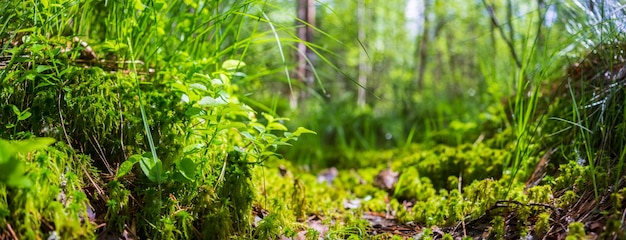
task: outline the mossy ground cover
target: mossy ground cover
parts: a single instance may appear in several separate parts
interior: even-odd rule
[[[450,121],[448,131],[425,133],[422,139],[380,149],[376,144],[390,145],[391,134],[380,134],[383,125],[367,110],[343,114],[344,108],[322,105],[310,111],[330,111],[347,119],[318,116],[329,123],[335,146],[311,145],[320,149],[293,148],[304,153],[322,153],[318,165],[298,159],[284,159],[277,153],[297,140],[316,138],[315,132],[301,127],[287,128],[288,119],[279,116],[277,98],[268,106],[251,98],[262,78],[276,72],[269,64],[258,66],[248,52],[267,51],[269,39],[283,40],[270,43],[282,52],[282,43],[302,41],[280,35],[265,11],[274,6],[260,1],[211,1],[203,5],[189,1],[57,1],[6,1],[1,3],[0,106],[0,154],[0,239],[234,239],[453,239],[457,238],[504,239],[537,238],[554,239],[624,239],[625,150],[624,113],[626,72],[623,39],[601,43],[575,64],[567,65],[533,88],[522,87],[498,109],[511,108],[500,121],[508,123],[479,126],[474,122]],[[284,54],[280,71],[289,67]],[[518,84],[531,82],[524,75]]]
[[[459,237],[464,238],[517,239],[531,236],[537,238],[565,238],[571,232],[566,224],[579,221],[595,224],[596,228],[586,227],[582,237],[620,237],[621,232],[597,227],[612,221],[618,221],[622,209],[608,206],[612,204],[620,204],[619,194],[603,194],[604,204],[594,203],[592,188],[584,176],[590,173],[589,167],[575,164],[563,165],[559,167],[562,174],[542,180],[540,185],[531,185],[524,181],[530,174],[514,179],[509,172],[495,178],[502,172],[498,166],[511,151],[504,149],[494,149],[481,144],[454,147],[440,146],[433,148],[413,144],[409,149],[401,149],[384,152],[368,152],[356,155],[356,159],[375,159],[371,164],[354,169],[342,169],[330,176],[325,169],[316,175],[281,161],[257,170],[255,177],[259,193],[257,203],[263,209],[282,216],[261,221],[257,224],[270,224],[265,221],[277,221],[275,234],[284,234],[288,237],[311,234],[311,228],[321,235],[339,239],[354,238],[390,239],[435,238]],[[390,190],[376,183],[378,175],[390,167],[399,174]],[[445,161],[447,168],[431,165],[423,158],[434,158]],[[595,212],[596,206],[605,209],[604,213]],[[586,207],[580,206],[580,201],[587,201]],[[388,165],[389,155],[394,155]],[[268,215],[255,211],[262,217]],[[304,190],[299,189],[304,182]],[[294,226],[288,222],[298,222]],[[590,211],[581,215],[582,211]]]

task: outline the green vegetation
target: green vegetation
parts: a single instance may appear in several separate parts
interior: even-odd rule
[[[97,238],[180,239],[464,239],[481,238],[500,239],[541,238],[556,239],[624,238],[626,131],[625,123],[626,42],[622,8],[617,1],[568,1],[564,2],[524,1],[424,1],[420,8],[402,0],[315,1],[315,23],[295,18],[295,2],[278,0],[187,1],[141,0],[112,1],[90,0],[10,1],[0,2],[0,124],[5,131],[0,131],[0,239],[93,239]],[[296,32],[307,25],[315,37],[303,40]],[[304,69],[312,75],[307,80],[298,69]]]

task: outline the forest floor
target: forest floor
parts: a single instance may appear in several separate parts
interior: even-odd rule
[[[291,211],[293,215],[305,207],[307,214],[299,217],[297,222],[306,226],[294,227],[295,231],[286,231],[292,235],[281,235],[281,239],[310,239],[311,228],[327,239],[477,239],[566,239],[619,239],[625,236],[618,229],[624,229],[624,208],[614,210],[614,187],[596,196],[591,188],[577,190],[563,189],[553,192],[546,182],[535,187],[530,180],[525,183],[513,183],[516,193],[502,195],[500,188],[507,185],[490,184],[499,181],[493,179],[479,180],[469,183],[467,189],[460,190],[466,184],[458,184],[458,189],[432,189],[432,185],[424,187],[416,186],[416,182],[408,183],[413,177],[424,183],[430,178],[413,176],[403,178],[402,174],[411,174],[405,161],[411,158],[409,153],[388,163],[383,159],[389,156],[389,151],[381,153],[369,152],[358,157],[368,156],[382,160],[380,164],[349,169],[328,168],[314,174],[291,165],[287,162],[262,168],[256,172],[254,180],[259,192],[253,211],[255,228],[273,211]],[[416,197],[405,197],[399,189],[408,186],[421,188]],[[481,194],[454,200],[454,195],[466,191],[478,191],[474,188],[490,187],[494,189],[478,189]],[[306,200],[296,200],[298,194],[305,194]],[[620,181],[620,194],[624,193],[624,181]],[[281,202],[286,203],[287,209],[275,206]],[[297,193],[299,184],[306,193]],[[545,154],[543,161],[549,161],[550,154]],[[298,208],[289,202],[299,202]],[[548,167],[539,164],[538,168]],[[393,154],[402,156],[401,152]],[[558,177],[557,182],[564,180]]]

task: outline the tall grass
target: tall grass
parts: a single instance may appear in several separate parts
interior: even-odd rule
[[[624,33],[626,29],[623,21],[626,16],[619,9],[623,9],[623,4],[619,1],[572,1],[568,7],[572,12],[567,13],[571,20],[567,26],[570,33],[574,36],[576,41],[589,52],[581,61],[579,70],[580,74],[570,76],[567,84],[571,101],[571,119],[567,119],[573,127],[578,129],[575,141],[577,152],[581,152],[575,160],[580,164],[588,165],[592,174],[592,183],[595,197],[599,198],[602,190],[610,186],[609,180],[614,178],[616,188],[625,164],[620,150],[624,145],[621,139],[624,133],[620,127],[625,118],[623,118],[625,102],[621,98],[623,97],[622,78],[617,77],[624,64]],[[597,73],[605,73],[600,78]],[[608,177],[603,171],[608,171]]]

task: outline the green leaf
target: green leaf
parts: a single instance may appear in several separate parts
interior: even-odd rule
[[[183,158],[182,160],[176,163],[177,167],[179,171],[182,175],[184,177],[188,180],[193,182],[195,180],[196,168],[196,164],[189,158]]]
[[[18,116],[18,121],[22,121],[29,118],[32,114],[31,112],[27,111],[24,112]]]
[[[205,85],[198,83],[193,83],[189,85],[190,89],[195,89],[203,91],[207,91],[207,87]]]
[[[172,178],[171,179],[176,182],[190,182],[187,178],[182,175],[180,171],[177,171],[172,174]]]
[[[141,0],[134,0],[133,2],[135,10],[141,11],[144,10],[145,6],[143,4]]]
[[[260,124],[256,124],[252,127],[260,133],[264,133],[266,131],[265,126],[264,126]]]
[[[16,152],[15,148],[7,141],[2,139],[0,139],[0,164],[2,164],[9,161],[13,156]],[[0,168],[3,170],[0,170],[0,171],[4,170],[4,168]]]
[[[17,107],[18,106],[12,105],[11,106],[12,110],[14,113],[14,114],[19,116],[21,112]]]
[[[271,115],[266,113],[262,113],[263,117],[267,119],[268,122],[272,122],[274,121],[274,117]]]
[[[52,66],[44,65],[38,65],[36,69],[37,74],[38,73],[41,73],[45,71],[53,68]]]
[[[163,183],[165,179],[164,176],[163,171],[162,164],[161,160],[157,159],[157,161],[154,167],[154,168],[151,169],[151,177],[152,175],[154,179],[150,179],[153,181],[159,184]]]
[[[260,158],[262,159],[266,157],[271,157],[273,156],[280,157],[281,155],[277,153],[269,151],[268,151],[261,153],[259,157]]]
[[[199,101],[198,100],[198,105],[205,107],[213,107],[227,104],[227,103],[224,99],[220,98],[214,98],[206,96]]]
[[[200,115],[200,114],[204,112],[204,110],[200,108],[193,107],[190,107],[185,111],[185,115],[189,117],[194,116]]]
[[[246,127],[246,125],[244,123],[240,122],[233,122],[226,124],[224,128],[230,128],[241,129],[245,129]]]
[[[145,175],[147,176],[150,181],[155,182],[159,184],[160,184],[164,181],[163,174],[162,163],[160,159],[157,158],[155,162],[153,157],[151,153],[145,153],[145,154],[141,156],[139,160],[140,166]]]
[[[30,48],[31,52],[36,53],[38,53],[42,51],[47,47],[48,47],[47,45],[37,44],[33,44]]]
[[[156,0],[158,1],[154,1],[153,6],[154,8],[157,12],[167,7],[167,2],[164,0]]]
[[[43,81],[38,84],[35,88],[39,88],[44,87],[56,85],[47,79],[43,79]]]
[[[6,158],[1,162],[0,163],[0,182],[7,181],[8,181],[11,175],[12,175],[19,170],[18,164],[19,166],[20,162],[20,161],[16,159]],[[7,156],[2,156],[5,157]]]
[[[175,90],[185,93],[187,92],[187,88],[184,84],[177,82],[175,83],[173,83],[169,86],[174,90]]]
[[[199,143],[195,144],[191,144],[183,148],[183,152],[186,154],[190,154],[196,152],[201,149],[205,146],[205,144]]]
[[[242,148],[238,146],[235,146],[233,147],[235,151],[243,154],[247,154],[246,153],[245,149]]]
[[[151,158],[148,158],[144,156],[141,156],[139,160],[140,166],[140,167],[146,176],[151,180],[152,180],[150,176],[151,169],[153,168],[153,163]]]
[[[4,205],[0,205],[0,218],[5,218],[9,216],[10,216],[11,212],[9,209],[9,207],[7,205],[3,204]]]
[[[250,134],[249,132],[246,131],[239,133],[246,138],[251,140],[255,140],[255,137]]]
[[[21,188],[30,188],[32,185],[32,183],[30,179],[25,176],[21,175],[22,176],[18,176],[10,178],[7,182],[7,185],[10,186]]]
[[[0,139],[0,182],[4,182],[8,186],[26,188],[31,187],[32,183],[28,177],[24,176],[24,173],[22,169],[22,162],[14,156],[19,153],[25,153],[44,148],[53,143],[55,140],[51,138],[38,138],[11,142]]]
[[[277,142],[273,142],[271,143],[277,146],[292,146],[292,144],[285,142],[281,142],[275,141]]]
[[[233,71],[244,67],[247,65],[243,62],[238,60],[227,60],[222,64],[222,68],[229,71]]]
[[[293,133],[294,136],[299,136],[304,133],[314,134],[318,134],[314,131],[310,130],[303,127],[298,127],[296,131],[294,132]]]
[[[128,174],[132,169],[135,164],[140,160],[142,156],[140,155],[133,155],[130,157],[120,165],[120,166],[117,173],[116,174],[116,178],[119,178],[124,176]]]
[[[272,130],[287,131],[288,129],[284,125],[277,122],[273,122],[269,124],[268,123],[267,130]]]
[[[20,29],[15,31],[15,33],[29,32],[33,32],[37,30],[39,28],[35,27],[29,27],[31,28],[26,28]]]
[[[37,150],[43,149],[47,147],[56,141],[55,139],[46,137],[41,137],[43,138],[37,138],[25,140],[14,142],[11,144],[14,146],[18,153],[26,153]]]

